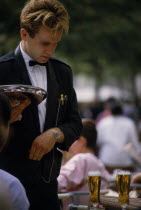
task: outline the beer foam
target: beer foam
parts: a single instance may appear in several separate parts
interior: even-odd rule
[[[117,174],[122,175],[130,175],[130,171],[118,171]]]
[[[101,172],[99,171],[89,171],[88,174],[88,176],[101,176]]]

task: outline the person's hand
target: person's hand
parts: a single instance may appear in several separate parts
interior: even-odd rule
[[[137,172],[131,179],[131,184],[137,183],[141,183],[141,172]]]
[[[22,111],[31,103],[31,100],[29,99],[23,99],[25,100],[21,101],[19,105],[13,108],[12,109],[11,115],[10,124],[18,120],[20,120]]]
[[[51,151],[51,150],[54,146],[56,142],[56,140],[53,134],[50,130],[50,129],[46,131],[36,138],[33,142],[30,150],[29,159],[35,160],[39,160],[46,154]]]
[[[15,93],[10,93],[6,96],[8,96],[10,101],[11,107],[12,108],[11,115],[10,124],[18,120],[20,120],[21,114],[24,109],[31,103],[31,101],[28,97],[21,93],[13,94]]]

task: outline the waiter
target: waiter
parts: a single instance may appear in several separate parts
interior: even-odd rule
[[[61,40],[63,33],[68,31],[69,23],[69,17],[67,12],[63,5],[58,0],[30,0],[25,5],[20,15],[21,28],[20,32],[21,36],[21,41],[16,50],[0,58],[0,85],[21,84],[33,85],[47,90],[47,98],[38,106],[33,105],[32,103],[23,110],[21,120],[13,123],[11,127],[11,131],[8,145],[0,157],[0,167],[19,178],[26,190],[32,210],[60,210],[57,193],[57,179],[60,170],[62,155],[61,150],[67,150],[71,145],[79,136],[82,128],[81,119],[78,110],[78,106],[75,92],[73,86],[72,71],[69,65],[57,59],[52,57],[57,45]]]

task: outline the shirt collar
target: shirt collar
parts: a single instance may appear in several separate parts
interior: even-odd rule
[[[32,60],[34,60],[26,53],[25,52],[22,48],[21,41],[20,43],[20,49],[25,62],[27,69],[33,70],[32,69],[34,68],[31,66],[29,66],[29,61]]]

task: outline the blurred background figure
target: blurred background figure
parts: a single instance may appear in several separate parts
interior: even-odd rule
[[[24,188],[18,179],[12,175],[3,170],[0,169],[0,209],[3,210],[28,210],[29,208],[29,202]],[[0,94],[0,150],[1,152],[7,142],[9,131],[9,124],[11,117],[11,108],[10,103],[7,96]]]
[[[97,170],[101,172],[102,179],[101,184],[101,189],[105,189],[108,187],[111,176],[105,168],[102,162],[96,157],[95,153],[97,138],[97,133],[95,125],[95,122],[91,119],[84,119],[82,120],[83,126],[83,130],[79,139],[75,141],[72,145],[69,150],[70,156],[72,156],[61,168],[59,177],[58,178],[58,190],[59,192],[78,191],[84,191],[88,190],[88,185],[86,180],[88,172],[88,171],[93,170]],[[83,201],[84,203],[84,198]],[[86,203],[87,205],[87,200]]]
[[[127,169],[131,171],[135,171],[134,162],[132,158],[132,157],[128,152],[124,151],[124,147],[131,142],[132,146],[137,150],[135,151],[140,151],[141,147],[138,140],[138,135],[134,121],[123,115],[123,113],[122,106],[118,103],[116,103],[111,106],[111,115],[106,117],[100,121],[97,125],[98,135],[99,155],[99,157],[105,165],[109,172],[112,173],[114,169],[118,168]]]
[[[139,112],[136,102],[135,104],[135,100],[131,99],[126,100],[128,99],[124,100],[123,107],[123,111],[124,115],[128,117],[134,121],[136,124],[138,121],[139,116]]]
[[[108,99],[104,101],[103,104],[103,110],[97,115],[96,119],[96,123],[97,123],[101,122],[99,121],[106,117],[111,115],[111,109],[110,109],[113,104],[115,104],[116,100],[116,98],[112,97],[108,97],[110,98],[106,98]]]
[[[96,120],[97,116],[102,112],[104,108],[103,106],[103,102],[96,98],[94,100],[89,103],[79,103],[79,109],[80,107],[79,111],[80,109],[81,118],[90,118],[94,120]]]

